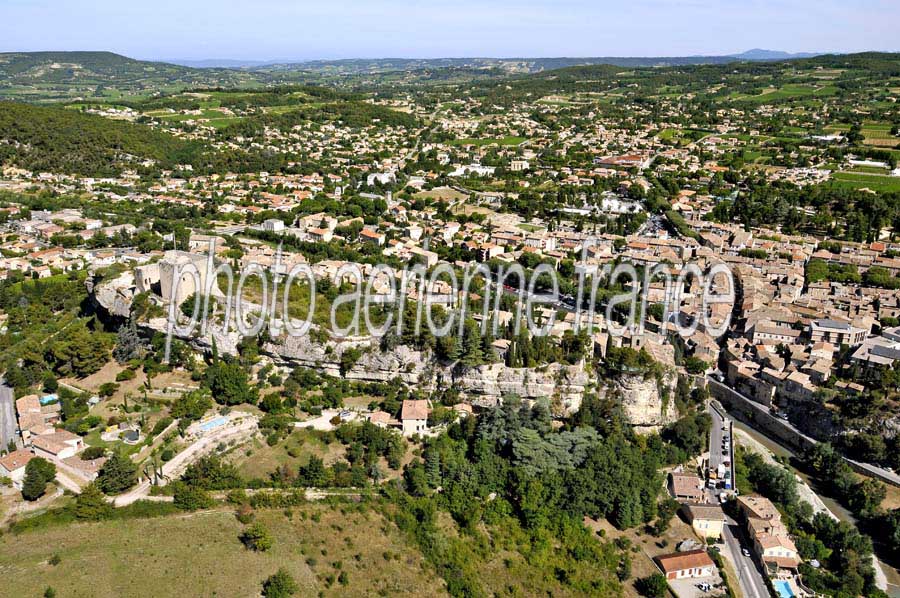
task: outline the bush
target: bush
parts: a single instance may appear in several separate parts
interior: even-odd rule
[[[262,593],[265,598],[285,598],[293,595],[299,590],[299,586],[289,573],[284,568],[280,568],[277,572],[265,580]]]
[[[263,552],[267,551],[272,547],[273,541],[269,531],[262,525],[258,523],[246,529],[239,537],[240,540],[244,545],[248,549],[259,552]]]

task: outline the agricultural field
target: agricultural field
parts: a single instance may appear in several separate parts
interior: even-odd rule
[[[891,192],[900,192],[900,177],[884,176],[868,174],[845,172],[840,172],[833,175],[834,184],[843,187],[855,189],[861,189],[866,188],[873,191],[886,193]]]

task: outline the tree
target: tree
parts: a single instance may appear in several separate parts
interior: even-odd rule
[[[649,598],[664,598],[668,590],[668,585],[665,576],[659,573],[655,573],[651,575],[640,579],[635,582],[635,586],[640,594]]]
[[[23,481],[22,492],[23,498],[29,501],[35,501],[45,494],[47,484],[51,482],[56,476],[56,466],[52,463],[40,457],[35,457],[28,462],[25,469],[25,476]]]
[[[200,459],[187,467],[182,477],[182,481],[189,485],[205,490],[222,490],[235,488],[244,486],[240,475],[234,466],[223,462],[218,456],[208,456]]]
[[[227,361],[217,360],[207,368],[207,383],[217,403],[228,405],[235,405],[243,403],[255,404],[258,400],[258,392],[249,385],[247,374],[239,364]]]
[[[245,547],[253,551],[264,552],[270,549],[274,543],[268,530],[262,524],[256,523],[245,530],[239,537],[240,541],[244,544]]]
[[[137,466],[127,457],[116,451],[103,466],[99,472],[97,482],[100,489],[107,495],[114,494],[118,494],[130,488],[134,483],[137,470]]]
[[[112,512],[112,507],[107,501],[96,482],[93,482],[84,487],[81,493],[76,497],[73,512],[77,519],[98,521],[107,518]]]
[[[201,419],[206,412],[212,408],[214,404],[208,392],[200,390],[196,390],[184,394],[174,402],[170,411],[171,416],[188,422]]]
[[[142,359],[146,354],[148,350],[148,344],[140,337],[135,323],[133,319],[129,319],[128,323],[120,327],[117,333],[116,340],[116,344],[113,350],[112,354],[118,363],[124,363],[134,359]]]
[[[299,586],[290,574],[284,568],[280,568],[277,572],[265,580],[263,584],[263,596],[266,598],[286,598],[292,596],[299,590]]]

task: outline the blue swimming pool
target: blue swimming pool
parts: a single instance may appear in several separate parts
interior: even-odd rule
[[[781,598],[794,598],[795,595],[791,588],[789,583],[784,580],[777,580],[772,583]]]
[[[223,425],[228,422],[228,418],[224,416],[221,416],[206,422],[200,425],[200,431],[207,432]]]

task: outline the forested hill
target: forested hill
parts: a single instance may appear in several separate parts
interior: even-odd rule
[[[192,87],[255,85],[270,78],[262,73],[253,74],[229,69],[199,69],[158,62],[140,61],[109,52],[21,52],[17,53],[0,53],[0,97],[31,100],[70,100],[82,97],[104,97],[115,98],[124,95],[147,94]]]
[[[139,169],[146,160],[154,161],[154,167],[172,168],[179,164],[190,164],[198,172],[213,172],[223,170],[243,172],[279,167],[280,155],[261,156],[237,150],[226,152],[214,151],[203,142],[182,140],[168,133],[146,126],[106,118],[56,106],[40,106],[11,102],[0,102],[0,163],[11,164],[37,172],[43,171],[91,176],[112,176],[127,168]]]

